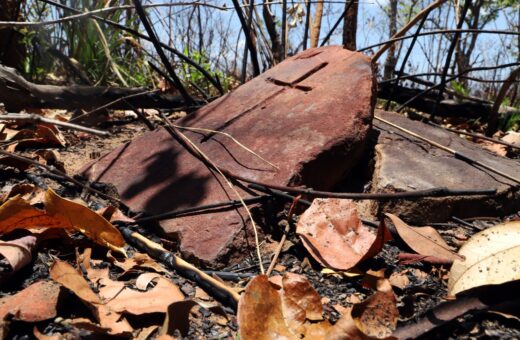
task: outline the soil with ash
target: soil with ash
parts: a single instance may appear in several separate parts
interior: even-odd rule
[[[358,268],[360,273],[384,271],[385,277],[392,277],[403,285],[399,288],[394,285],[400,317],[398,326],[417,320],[437,305],[446,300],[449,267],[422,263],[400,264],[397,259],[398,254],[409,249],[395,241],[390,241],[376,257],[366,261]],[[363,274],[343,276],[336,273],[327,273],[311,258],[292,229],[272,275],[282,275],[287,272],[305,275],[322,298],[326,318],[334,322],[340,318],[342,312],[375,292],[362,283],[368,278]],[[31,265],[9,276],[0,260],[1,297],[12,295],[35,282],[48,279],[50,265],[56,258],[76,264],[76,254],[87,248],[93,248],[92,258],[105,259],[103,266],[109,266],[111,275],[119,276],[124,272],[106,261],[106,249],[101,248],[79,233],[75,233],[65,240],[49,240],[41,243]],[[167,274],[188,298],[197,299],[203,303],[194,307],[189,315],[189,330],[186,336],[176,333],[179,338],[237,338],[237,319],[229,308],[210,308],[217,303],[191,281],[171,273]],[[90,160],[146,132],[144,124],[129,122],[121,125],[113,125],[108,128],[113,134],[111,138],[102,138],[75,132],[66,132],[65,137],[69,145],[58,151],[68,173],[74,173]],[[494,313],[475,312],[456,319],[424,335],[425,339],[437,338],[446,339],[520,338],[520,323],[518,319]],[[34,339],[34,326],[41,334],[48,335],[68,332],[71,328],[62,320],[83,317],[92,319],[92,312],[74,295],[67,291],[63,297],[68,302],[60,304],[59,318],[33,323],[12,320],[4,337],[14,339]],[[434,225],[451,247],[457,249],[476,232],[510,218],[518,219],[520,214],[497,219],[479,219],[472,221],[452,221]],[[3,171],[1,176],[3,185],[40,180],[64,197],[73,198],[81,197],[82,189],[34,172],[35,176],[25,176],[15,171]],[[252,276],[260,274],[253,248],[251,256],[240,264],[220,269],[226,272]],[[165,318],[154,314],[146,317],[128,315],[127,319],[135,329],[147,327],[159,318]],[[279,235],[274,239],[268,238],[263,246],[264,259],[271,258],[279,239]],[[109,204],[106,200],[91,195],[88,200],[91,209],[96,209]],[[248,278],[229,281],[232,286],[245,288]],[[272,230],[285,223],[286,211],[279,214],[278,226],[271,226]],[[86,332],[78,335],[82,338],[97,338]],[[172,246],[171,242],[165,242],[165,247]],[[137,274],[127,273],[132,278]]]

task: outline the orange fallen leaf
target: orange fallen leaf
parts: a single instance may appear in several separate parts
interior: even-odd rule
[[[117,228],[101,216],[83,205],[77,203],[60,197],[49,188],[45,196],[45,208],[48,215],[54,217],[59,220],[66,221],[75,229],[83,233],[88,237],[97,243],[119,252],[126,256],[126,251],[122,248],[125,244],[123,237]]]
[[[88,283],[82,275],[68,263],[63,261],[57,260],[51,268],[50,275],[52,279],[66,287],[82,300],[85,304],[93,310],[96,318],[99,322],[101,326],[110,329],[110,334],[125,334],[132,332],[132,328],[124,318],[122,318],[120,314],[112,311],[90,287]]]
[[[122,248],[125,244],[124,240],[118,229],[105,219],[87,207],[75,202],[60,197],[49,188],[45,194],[44,200],[45,210],[41,210],[34,207],[20,197],[16,196],[10,199],[0,206],[0,234],[4,234],[18,229],[67,228],[72,228],[81,232],[97,243],[119,252],[126,256],[126,251]]]
[[[345,271],[351,269],[361,261],[377,254],[381,249],[385,239],[384,224],[376,235],[367,227],[363,225],[358,215],[355,203],[351,200],[341,199],[315,199],[310,207],[303,213],[298,222],[296,231],[302,240],[303,244],[312,256],[324,267]]]
[[[392,221],[400,237],[409,247],[420,255],[436,257],[437,258],[450,260],[452,261],[456,259],[463,259],[462,257],[451,250],[442,237],[433,227],[411,227],[396,216],[392,214],[386,213],[385,215]]]
[[[0,206],[0,233],[5,234],[16,229],[43,228],[66,228],[71,226],[66,221],[50,216],[44,211],[33,207],[19,196],[14,196]]]

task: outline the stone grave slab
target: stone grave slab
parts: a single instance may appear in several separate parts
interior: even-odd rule
[[[380,132],[375,150],[375,166],[372,182],[371,192],[394,192],[429,189],[439,187],[464,190],[469,189],[498,189],[497,196],[468,196],[437,198],[428,198],[412,201],[370,202],[370,212],[375,215],[381,212],[389,212],[404,218],[407,222],[421,224],[448,221],[454,216],[462,218],[468,217],[504,215],[520,210],[520,187],[512,181],[483,169],[471,165],[455,158],[451,154],[416,139],[379,121],[375,121],[375,125]],[[413,120],[399,114],[377,110],[376,115],[427,138],[449,147],[485,164],[517,177],[520,172],[520,161],[499,156],[446,130]]]
[[[330,189],[350,171],[364,151],[365,140],[371,125],[375,98],[373,74],[369,58],[336,46],[307,50],[290,58],[233,91],[174,123],[180,125],[221,131],[231,135],[258,154],[276,165],[276,169],[241,148],[230,139],[220,134],[183,131],[218,166],[246,177],[261,181],[283,185],[304,185],[318,189]],[[163,128],[146,134],[120,147],[86,167],[82,172],[92,180],[114,184],[124,202],[135,211],[157,214],[175,209],[198,206],[237,198],[221,179],[210,172],[202,163],[176,143]],[[188,259],[202,261],[209,266],[220,259],[230,261],[241,258],[254,250],[254,243],[248,243],[252,235],[246,213],[241,209],[222,209],[210,213],[165,220],[159,224],[169,236],[179,241],[181,253]],[[242,190],[243,197],[250,196]]]

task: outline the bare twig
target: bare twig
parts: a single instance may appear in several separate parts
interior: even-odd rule
[[[253,70],[254,76],[260,75],[260,69],[256,50],[255,46],[253,42],[253,38],[252,33],[245,19],[241,8],[237,0],[232,0],[233,4],[235,8],[241,24],[246,39],[246,43],[251,55],[251,59],[253,66]]]
[[[138,14],[140,19],[158,54],[163,65],[174,82],[174,84],[177,89],[181,94],[185,102],[188,106],[192,104],[193,100],[180,80],[177,76],[171,64],[166,56],[158,39],[153,28],[152,27],[149,22],[147,15],[142,6],[140,0],[133,0],[137,14]]]
[[[450,33],[456,33],[458,32],[465,33],[494,34],[507,35],[520,35],[520,32],[515,31],[501,30],[495,30],[473,29],[439,29],[441,30],[424,31],[417,35],[420,36],[425,36],[441,34]],[[414,33],[413,35],[401,36],[397,37],[371,45],[361,48],[356,51],[363,52],[371,49],[377,47],[404,40],[411,39],[416,35]]]
[[[298,201],[301,197],[301,195],[300,195],[296,197],[295,197],[292,203],[288,213],[288,216],[287,220],[288,222],[286,226],[281,239],[275,251],[274,255],[272,259],[269,267],[266,273],[267,276],[271,276],[270,275],[274,268],[277,262],[277,261],[287,237],[287,235],[290,231],[290,227],[293,215],[295,211]]]
[[[376,63],[380,56],[397,41],[396,39],[400,38],[420,20],[434,9],[438,7],[443,4],[447,0],[437,0],[422,10],[403,27],[386,42],[383,45],[372,57],[372,62]]]
[[[446,83],[446,79],[451,63],[451,59],[456,46],[457,46],[461,32],[456,32],[453,38],[450,43],[446,56],[444,68],[443,68],[441,77],[440,88],[437,94],[437,97],[433,106],[431,113],[431,120],[435,117],[440,102],[443,96],[444,90]],[[464,6],[460,15],[460,18],[458,18],[457,29],[461,29],[464,23],[465,18],[471,4],[471,0],[467,0],[464,2]]]
[[[498,115],[500,107],[510,87],[516,79],[520,77],[520,66],[511,72],[511,73],[501,87],[498,93],[493,106],[491,110],[490,115],[488,126],[486,133],[489,137],[496,131],[498,122]]]
[[[67,181],[75,184],[89,191],[107,199],[115,203],[119,204],[123,204],[120,200],[95,189],[69,176],[65,173],[59,170],[54,167],[43,164],[26,157],[13,153],[6,151],[0,149],[0,154],[20,161],[29,164],[42,168],[47,171],[53,174],[57,175]]]
[[[220,281],[210,276],[186,261],[163,248],[160,244],[154,242],[127,227],[120,227],[119,228],[127,241],[150,254],[154,258],[158,259],[179,274],[195,282],[205,291],[219,301],[235,309],[237,308],[238,301],[240,297],[238,293]]]
[[[479,139],[490,141],[494,143],[504,145],[512,148],[519,149],[520,149],[520,145],[510,143],[500,140],[475,133],[467,132],[455,129],[450,128],[434,123],[430,121],[431,122],[426,122],[429,124],[455,133],[460,134],[466,135],[474,138]]]
[[[51,124],[63,127],[69,129],[71,129],[89,133],[92,134],[105,137],[111,136],[111,133],[79,125],[48,118],[46,118],[36,114],[20,114],[11,113],[4,115],[0,115],[0,120],[29,120],[35,122],[39,122]]]
[[[259,262],[260,270],[263,275],[265,273],[261,256],[257,226],[249,209],[238,191],[228,178],[229,176],[224,173],[206,154],[186,136],[175,128],[171,123],[164,115],[160,114],[161,118],[166,125],[167,130],[175,140],[179,142],[183,146],[191,153],[210,168],[218,172],[232,191],[234,192],[237,197],[241,202],[247,213],[252,225],[255,239],[256,250]]]
[[[242,202],[239,200],[231,200],[229,201],[219,202],[183,209],[179,209],[162,213],[160,214],[139,218],[135,220],[135,223],[142,223],[150,221],[157,221],[174,218],[185,215],[190,214],[202,213],[207,210],[218,208],[224,208],[241,206]],[[243,202],[247,204],[255,204],[260,202],[271,196],[265,195],[258,196],[249,198],[244,198]]]

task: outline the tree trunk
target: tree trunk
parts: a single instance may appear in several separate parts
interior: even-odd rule
[[[321,24],[323,12],[323,0],[319,0],[317,3],[316,8],[316,13],[311,28],[311,48],[316,47],[318,46],[321,27]]]
[[[357,49],[356,44],[357,22],[358,7],[359,3],[357,0],[351,0],[352,4],[351,4],[347,11],[344,19],[343,32],[343,39],[342,43],[345,48],[349,50],[355,51]],[[345,6],[349,6],[349,2],[345,2]]]
[[[393,75],[397,63],[396,52],[396,44],[392,44],[392,46],[388,49],[384,69],[384,79],[390,79]],[[389,18],[389,36],[392,37],[397,31],[397,10],[398,0],[390,0],[389,7],[390,5]]]

